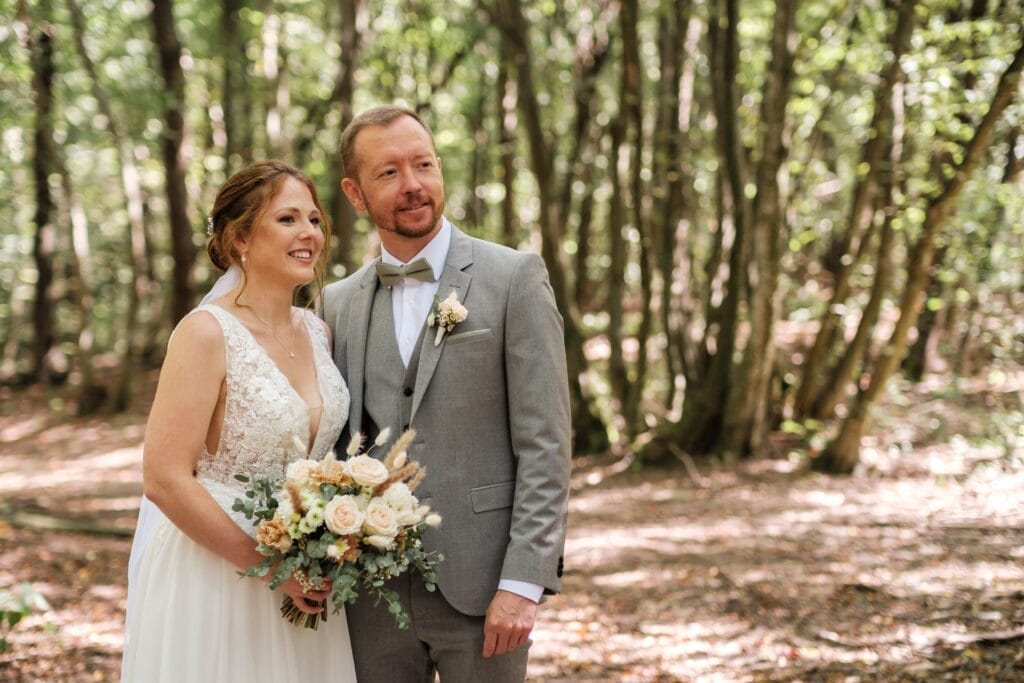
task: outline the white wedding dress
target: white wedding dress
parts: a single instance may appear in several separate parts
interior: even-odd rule
[[[316,631],[288,623],[278,611],[284,594],[269,590],[266,581],[240,577],[234,565],[194,542],[144,499],[130,566],[122,682],[274,683],[355,682],[355,673],[345,614],[330,613]],[[295,437],[308,446],[310,418],[306,404],[245,326],[228,311],[216,305],[203,305],[193,310],[215,316],[223,329],[226,351],[226,399],[221,439],[215,455],[204,450],[196,467],[196,479],[251,537],[256,533],[252,522],[230,508],[241,495],[245,485],[232,478],[239,473],[282,479],[289,461],[302,457],[294,445]],[[313,348],[323,410],[309,457],[321,460],[334,446],[348,413],[349,393],[332,359],[322,324],[311,311],[303,311]]]

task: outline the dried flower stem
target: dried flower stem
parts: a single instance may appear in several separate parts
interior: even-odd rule
[[[397,439],[384,460],[385,465],[389,471],[393,469],[396,458],[402,453],[406,451],[413,441],[417,432],[413,429],[408,429]]]

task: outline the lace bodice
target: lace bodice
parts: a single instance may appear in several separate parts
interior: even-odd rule
[[[212,314],[221,325],[225,339],[226,379],[225,408],[220,440],[216,454],[211,454],[204,449],[196,467],[196,478],[234,518],[239,516],[229,509],[244,485],[233,478],[236,473],[281,480],[289,463],[300,458],[322,459],[333,448],[348,414],[349,393],[331,357],[327,337],[319,320],[311,311],[302,310],[313,348],[314,360],[323,407],[318,429],[310,449],[309,444],[310,417],[306,403],[245,326],[228,311],[211,303],[194,309]],[[252,523],[241,517],[235,520],[248,531],[252,531]],[[298,449],[296,438],[309,455]]]

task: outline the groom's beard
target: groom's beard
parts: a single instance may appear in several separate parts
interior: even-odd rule
[[[394,233],[402,237],[414,239],[423,237],[430,234],[439,224],[444,211],[445,203],[442,196],[439,204],[427,194],[419,194],[408,198],[389,212],[380,211],[377,207],[366,201],[366,209],[372,223],[381,230]],[[402,214],[403,210],[419,207],[424,205],[429,207],[429,218],[418,222],[409,222]]]

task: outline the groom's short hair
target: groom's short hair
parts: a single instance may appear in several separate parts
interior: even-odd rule
[[[363,129],[373,126],[386,126],[403,116],[407,116],[418,122],[429,135],[432,147],[436,149],[432,132],[420,116],[412,110],[404,107],[393,105],[385,105],[372,108],[361,113],[354,118],[344,130],[341,136],[339,147],[343,177],[355,178],[358,173],[358,161],[355,154],[355,144],[357,136]]]

